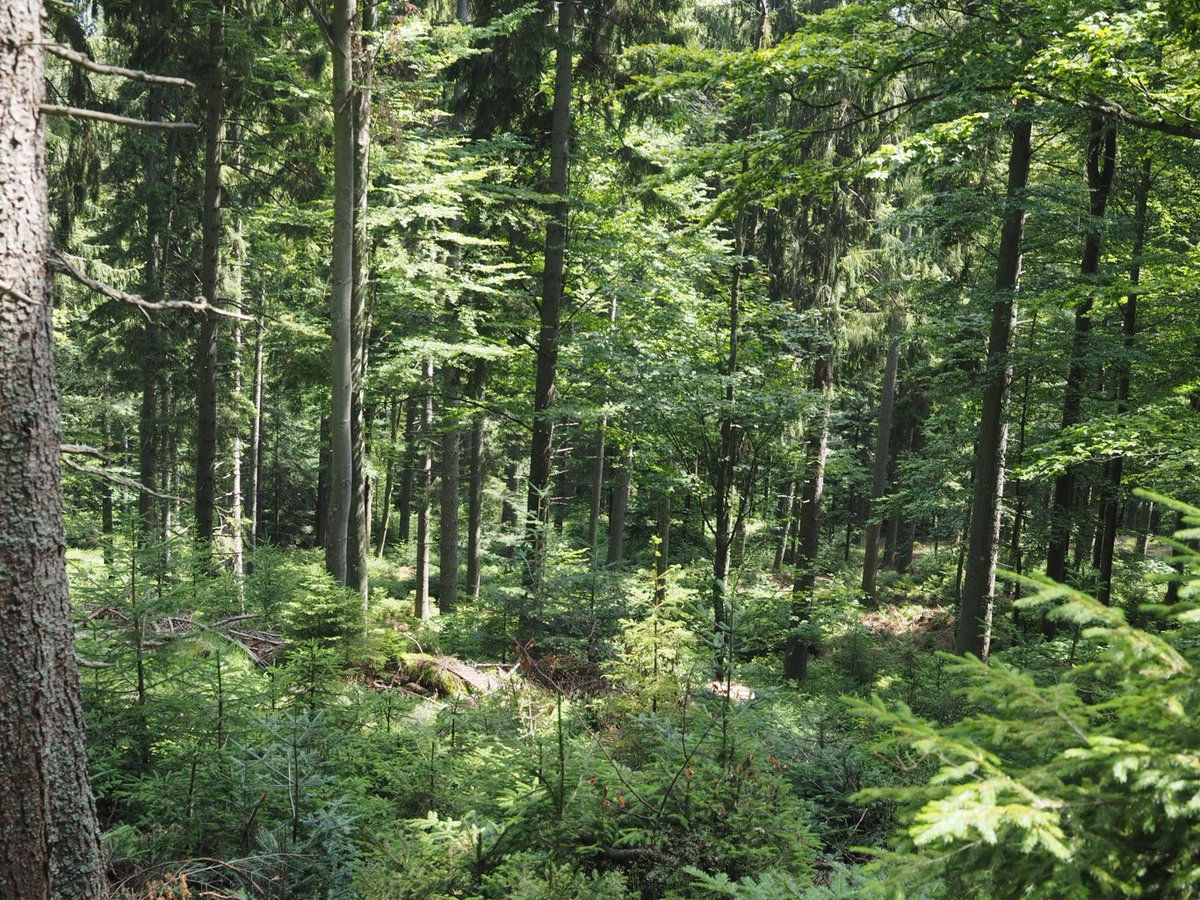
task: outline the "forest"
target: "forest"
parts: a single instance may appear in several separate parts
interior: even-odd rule
[[[0,900],[524,898],[1187,898],[1200,892],[1200,3],[1177,0],[6,0],[0,3]]]

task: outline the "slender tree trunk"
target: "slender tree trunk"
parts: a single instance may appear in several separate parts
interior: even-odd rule
[[[458,600],[459,574],[460,436],[456,428],[447,427],[441,437],[440,495],[439,516],[439,588],[438,603],[440,614],[450,614],[455,612]]]
[[[470,433],[468,491],[467,560],[467,592],[471,600],[478,600],[480,595],[483,541],[483,508],[485,471],[485,449],[487,421],[483,413],[477,410]],[[469,388],[472,398],[480,404],[484,399],[487,370],[486,363],[481,360],[476,363]]]
[[[606,434],[607,430],[607,414],[601,417],[596,433],[595,452],[593,458],[593,467],[591,477],[591,491],[587,543],[590,552],[593,568],[599,563],[598,539],[599,535],[599,521],[602,503],[604,479]],[[617,318],[618,302],[615,294],[610,301],[609,311],[610,335],[614,332]]]
[[[263,338],[265,310],[256,320],[253,388],[253,405],[254,409],[249,454],[248,481],[246,494],[248,509],[247,513],[251,550],[256,550],[260,528],[260,501],[263,448],[262,432],[263,420],[264,344]],[[265,297],[262,305],[265,307]]]
[[[1156,513],[1155,504],[1148,501],[1145,503],[1146,509],[1145,525],[1140,530],[1138,541],[1138,552],[1141,557],[1147,555],[1149,542],[1151,536],[1154,532]]]
[[[230,517],[232,561],[232,572],[240,612],[245,612],[245,558],[243,488],[243,445],[240,421],[233,434],[230,448],[232,505]],[[233,346],[234,393],[239,402],[244,399],[244,380],[242,370],[243,335],[241,323],[237,322],[234,327]]]
[[[159,451],[158,388],[162,358],[162,333],[156,317],[148,317],[144,325],[144,346],[142,350],[140,376],[142,391],[139,425],[139,482],[153,488],[158,480],[157,464]],[[158,141],[152,141],[147,151],[145,161],[145,184],[147,197],[144,281],[145,297],[153,302],[161,300],[162,270],[162,252],[166,229],[162,191],[163,181],[159,167],[160,147]],[[141,547],[158,539],[158,499],[148,492],[138,491],[139,541]],[[162,105],[158,90],[152,86],[148,92],[148,119],[155,120],[162,119]]]
[[[88,779],[71,607],[68,596],[60,472],[60,417],[54,359],[51,291],[46,268],[49,233],[44,121],[39,111],[45,92],[41,29],[42,5],[38,0],[9,0],[0,6],[0,223],[0,347],[0,574],[0,779],[0,896],[22,900],[98,900],[105,895],[96,810]]]
[[[327,569],[340,584],[348,585],[349,521],[354,512],[354,373],[355,327],[354,304],[356,167],[353,89],[353,23],[356,12],[356,0],[334,0],[330,24],[333,64],[334,176],[331,307],[332,354],[331,405],[331,451],[329,485],[329,518],[325,544]]]
[[[398,399],[394,395],[390,401],[389,424],[389,443],[378,535],[377,557],[383,559],[391,522],[395,476],[395,463],[398,450],[399,413],[400,407]]]
[[[1024,557],[1022,543],[1026,503],[1024,483],[1018,478],[1013,485],[1013,493],[1016,499],[1010,545],[1009,563],[1017,574],[1023,574]],[[1032,379],[1032,367],[1026,366],[1024,374],[1018,428],[1018,437],[1015,458],[1016,467],[1020,467],[1023,461],[1026,443],[1029,408],[1029,401]],[[1029,349],[1034,351],[1037,328],[1037,312],[1035,311],[1031,320],[1029,338]],[[1013,582],[1012,590],[1014,598],[1019,599],[1021,595],[1021,582]],[[1018,617],[1018,610],[1014,607],[1014,618]]]
[[[398,541],[402,544],[407,544],[411,538],[412,505],[415,473],[414,464],[416,458],[415,433],[417,414],[417,401],[411,397],[406,403],[404,442],[404,464],[402,472],[398,510],[399,519],[398,530]]]
[[[1122,331],[1124,343],[1125,357],[1119,364],[1117,383],[1117,410],[1119,414],[1127,410],[1131,384],[1132,354],[1136,343],[1138,302],[1137,288],[1140,282],[1141,258],[1144,248],[1148,214],[1148,200],[1152,177],[1151,158],[1148,154],[1143,157],[1140,176],[1136,190],[1133,245],[1130,278],[1133,289],[1126,297],[1123,304]],[[1118,502],[1124,470],[1124,456],[1118,453],[1107,465],[1108,493],[1111,501],[1106,510],[1100,553],[1100,584],[1098,599],[1107,604],[1111,601],[1112,591],[1113,563],[1118,526]]]
[[[772,566],[772,571],[777,574],[782,573],[786,558],[788,545],[791,534],[793,519],[793,506],[795,502],[796,488],[796,480],[793,476],[787,483],[786,491],[779,496],[779,505],[777,514],[779,537]]]
[[[888,330],[888,347],[878,417],[872,475],[872,505],[877,504],[886,492],[889,452],[889,443],[892,426],[896,380],[899,364],[899,318],[892,317]],[[880,527],[879,510],[874,508],[867,529],[865,555],[862,580],[862,592],[874,603],[876,593],[876,578],[878,567]]]
[[[434,373],[432,359],[426,359],[423,366],[423,387],[425,394],[422,400],[419,438],[420,468],[417,489],[418,493],[416,567],[416,585],[415,616],[423,621],[431,617],[430,594],[430,537],[433,463],[432,454],[433,401]]]
[[[613,506],[609,524],[608,545],[606,559],[606,565],[618,565],[623,561],[624,541],[628,504],[630,495],[633,460],[633,449],[631,445],[626,451],[621,464],[614,473]]]
[[[659,502],[657,525],[658,543],[655,552],[655,603],[660,604],[665,600],[666,580],[666,575],[670,565],[671,509],[671,495],[669,491],[664,491]]]
[[[1100,270],[1105,211],[1111,190],[1116,160],[1116,128],[1103,118],[1097,117],[1090,122],[1087,155],[1087,173],[1089,193],[1089,219],[1080,271],[1085,280],[1093,280]],[[1084,386],[1087,373],[1087,347],[1092,326],[1093,296],[1088,296],[1076,307],[1073,339],[1063,407],[1062,430],[1067,432],[1081,421]],[[1047,576],[1059,582],[1065,581],[1067,556],[1071,530],[1071,505],[1075,495],[1075,468],[1070,466],[1056,478],[1051,519],[1051,533],[1047,556]]]
[[[539,315],[533,429],[528,490],[527,539],[531,557],[527,586],[540,595],[541,570],[546,527],[548,520],[552,470],[553,422],[552,408],[555,404],[561,310],[563,294],[565,244],[567,239],[569,169],[573,64],[572,57],[576,0],[562,0],[558,4],[558,36],[551,129],[551,166],[548,192],[556,198],[550,205],[546,231],[544,275]]]
[[[373,78],[373,54],[369,34],[376,26],[376,1],[368,0],[361,4],[361,27],[351,26],[354,82],[351,95],[353,124],[354,216],[351,304],[351,488],[350,511],[347,524],[347,584],[360,594],[365,622],[369,595],[368,562],[370,547],[370,488],[366,467],[367,424],[365,417],[365,383],[368,361],[369,316],[367,310],[370,268],[370,250],[367,220],[370,181],[369,172],[371,113],[371,85]]]
[[[224,5],[219,3],[210,16],[208,39],[209,68],[205,88],[206,121],[205,126],[205,165],[202,225],[201,291],[205,300],[212,307],[220,306],[221,251],[223,186],[222,181],[224,92],[222,63],[224,36]],[[196,359],[198,424],[197,429],[195,513],[197,525],[196,537],[204,553],[210,553],[215,531],[217,425],[217,382],[220,316],[209,314],[202,319]]]
[[[325,416],[320,419],[319,430],[320,448],[318,466],[318,478],[314,530],[315,546],[320,547],[327,546],[328,536],[331,452],[329,447],[331,426],[329,417]],[[278,531],[279,483],[279,472],[278,455],[279,445],[277,437],[276,446],[276,494],[274,501],[276,522],[275,531]]]
[[[813,391],[827,395],[818,427],[805,440],[805,480],[801,495],[801,507],[795,557],[796,572],[791,601],[792,632],[787,639],[784,652],[783,667],[785,677],[799,681],[806,678],[811,650],[810,642],[793,629],[810,622],[816,579],[816,566],[819,547],[821,506],[823,498],[825,467],[828,450],[830,407],[828,396],[833,384],[832,348],[826,348],[816,362],[812,380]]]
[[[1012,142],[1009,160],[1005,211],[999,248],[986,367],[986,378],[976,448],[969,530],[955,648],[959,654],[971,653],[986,661],[990,648],[996,568],[1005,481],[1005,457],[1007,438],[1005,411],[1013,372],[1010,356],[1011,336],[1015,325],[1022,256],[1022,245],[1027,211],[1024,197],[1032,153],[1032,126],[1028,119],[1011,123]]]

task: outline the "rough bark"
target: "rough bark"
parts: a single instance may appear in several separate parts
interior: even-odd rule
[[[570,141],[573,68],[572,50],[574,38],[575,0],[563,0],[558,5],[558,31],[551,129],[551,164],[548,191],[556,199],[549,205],[544,256],[544,269],[537,343],[533,427],[529,474],[526,542],[531,556],[528,585],[536,594],[540,589],[540,571],[548,516],[552,471],[553,427],[552,408],[555,404],[566,236],[567,232]]]
[[[994,600],[996,568],[1005,481],[1005,456],[1008,432],[1005,411],[1013,373],[1010,355],[1011,337],[1015,325],[1021,269],[1023,236],[1027,213],[1024,195],[1032,153],[1032,128],[1029,120],[1017,120],[1010,125],[1012,137],[1006,191],[1006,204],[998,253],[994,295],[985,370],[985,384],[976,447],[970,521],[956,637],[956,652],[986,659],[990,649],[992,612]]]
[[[0,6],[0,235],[0,524],[0,734],[0,897],[63,900],[91,900],[104,895],[98,823],[89,783],[65,562],[65,537],[60,479],[60,419],[54,357],[51,296],[45,261],[50,246],[44,128],[38,111],[45,92],[41,26],[42,4],[36,0],[9,0]]]
[[[1086,165],[1089,194],[1089,219],[1080,269],[1083,279],[1093,279],[1099,273],[1103,238],[1103,221],[1116,167],[1116,128],[1103,118],[1097,117],[1090,122]],[[1092,326],[1092,311],[1095,297],[1088,295],[1076,307],[1071,353],[1063,405],[1062,429],[1065,433],[1081,421],[1084,386],[1087,373],[1087,347]],[[1055,480],[1051,521],[1051,533],[1047,554],[1047,576],[1057,581],[1065,581],[1068,548],[1070,543],[1072,503],[1076,493],[1076,470],[1069,465]]]
[[[206,304],[215,308],[220,306],[220,295],[223,184],[224,90],[222,62],[224,38],[224,6],[220,5],[211,13],[208,35],[209,66],[205,87],[205,162],[202,225],[201,291]],[[220,316],[209,314],[202,319],[196,357],[198,415],[195,484],[196,537],[202,552],[210,552],[215,530],[219,330]]]
[[[888,345],[876,432],[876,438],[872,472],[872,504],[876,504],[886,494],[890,438],[894,405],[896,380],[899,364],[899,320],[893,318],[888,327]],[[873,511],[867,530],[862,582],[862,591],[871,601],[875,599],[879,554],[879,542],[881,526],[878,509]]]

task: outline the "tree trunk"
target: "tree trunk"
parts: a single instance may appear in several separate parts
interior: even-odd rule
[[[1005,212],[999,248],[986,367],[986,378],[976,448],[969,530],[956,639],[956,653],[972,653],[986,661],[990,647],[996,568],[1005,480],[1005,456],[1007,439],[1006,404],[1012,377],[1010,353],[1012,331],[1015,325],[1022,256],[1022,243],[1027,212],[1024,197],[1032,153],[1030,120],[1011,123],[1012,140],[1008,169]]]
[[[671,495],[669,491],[664,491],[659,503],[657,526],[658,543],[655,552],[655,603],[660,604],[665,600],[666,576],[669,567],[671,527]]]
[[[871,501],[874,506],[886,494],[889,451],[889,443],[892,426],[896,380],[899,363],[899,319],[893,316],[888,329],[888,345],[878,418],[872,474],[872,490]],[[871,602],[875,600],[881,526],[878,509],[873,509],[870,523],[867,528],[865,554],[862,581],[862,591]]]
[[[402,472],[398,510],[399,519],[398,530],[398,539],[401,544],[407,544],[411,538],[412,505],[415,473],[414,464],[416,458],[415,435],[417,412],[417,403],[415,398],[410,398],[406,403],[406,413],[404,437],[404,464]]]
[[[470,431],[469,464],[467,546],[467,571],[466,575],[468,595],[472,601],[478,600],[480,595],[483,540],[483,509],[485,470],[485,448],[487,421],[482,412],[477,411]],[[484,400],[487,371],[486,363],[481,360],[476,363],[469,388],[472,398],[480,404]]]
[[[9,0],[0,6],[0,223],[0,348],[0,574],[0,734],[0,897],[36,900],[92,900],[105,895],[96,810],[88,780],[79,682],[74,653],[72,613],[68,595],[60,473],[60,418],[55,370],[51,296],[45,264],[49,246],[47,179],[43,119],[38,110],[45,93],[41,30],[42,4],[36,0]]]
[[[415,615],[419,620],[430,619],[430,527],[432,495],[432,437],[433,413],[433,386],[434,372],[432,359],[426,359],[423,365],[423,387],[425,394],[422,401],[419,437],[420,468],[417,489],[418,495],[417,526]]]
[[[263,454],[263,442],[262,437],[263,415],[264,347],[263,338],[265,309],[256,320],[253,392],[253,404],[254,408],[249,455],[247,494],[247,513],[251,550],[256,549],[260,528],[260,501]]]
[[[384,557],[391,520],[395,479],[395,465],[398,448],[397,442],[399,426],[399,413],[400,405],[398,400],[394,395],[390,401],[389,424],[389,441],[386,465],[384,489],[381,508],[376,557],[381,559]]]
[[[331,452],[329,447],[330,435],[330,418],[326,416],[321,418],[319,425],[319,435],[320,447],[318,465],[318,476],[314,530],[315,547],[327,547],[329,515],[329,495]],[[276,444],[276,494],[274,501],[277,531],[279,500],[279,468],[278,457],[279,443],[277,437]]]
[[[341,585],[348,585],[349,528],[355,499],[353,450],[354,442],[353,416],[355,328],[354,304],[355,234],[355,131],[352,74],[353,52],[352,34],[356,0],[334,0],[330,29],[333,47],[334,179],[331,294],[330,299],[332,344],[331,367],[331,453],[329,483],[329,518],[325,544],[327,569]]]
[[[626,451],[623,461],[614,473],[613,504],[609,523],[606,565],[613,565],[621,563],[623,559],[624,538],[633,464],[633,449],[631,445]]]
[[[369,595],[368,560],[370,549],[370,489],[366,467],[365,380],[368,362],[369,316],[367,312],[370,266],[370,250],[367,221],[370,180],[369,175],[371,112],[371,85],[373,77],[373,58],[369,34],[376,27],[376,2],[363,2],[361,6],[361,27],[351,26],[354,84],[352,89],[354,196],[353,214],[354,218],[351,305],[351,496],[347,530],[347,585],[360,593],[365,622]]]
[[[782,573],[787,554],[787,550],[793,523],[793,506],[795,502],[796,481],[794,477],[788,481],[785,493],[780,494],[777,516],[779,536],[772,565],[772,571],[777,574]]]
[[[551,487],[553,430],[552,408],[555,404],[561,309],[563,294],[565,242],[567,234],[569,169],[575,9],[575,0],[562,0],[558,4],[558,32],[551,130],[551,165],[548,192],[556,198],[550,205],[546,229],[544,270],[537,344],[533,428],[528,489],[527,530],[526,540],[531,556],[527,587],[540,594],[540,578]]]
[[[825,465],[828,449],[830,406],[826,398],[818,428],[806,440],[805,479],[801,494],[801,507],[795,556],[795,575],[791,604],[792,631],[787,638],[784,652],[783,667],[785,677],[799,681],[806,678],[811,648],[809,641],[795,632],[796,628],[810,621],[816,578],[816,565],[819,548],[821,503],[823,498]],[[828,395],[833,384],[832,350],[828,349],[816,362],[812,382],[813,391]]]
[[[456,610],[458,598],[459,549],[460,434],[456,428],[446,427],[441,437],[440,502],[439,507],[439,593],[438,597],[439,613],[450,614]]]
[[[1138,286],[1140,282],[1141,260],[1146,236],[1148,201],[1152,175],[1151,158],[1148,154],[1143,157],[1140,178],[1136,189],[1133,244],[1130,268],[1130,279],[1133,289],[1124,300],[1122,329],[1125,357],[1119,364],[1117,382],[1117,410],[1119,415],[1127,409],[1131,384],[1131,364],[1137,333]],[[1110,502],[1106,512],[1101,541],[1100,562],[1100,585],[1097,599],[1106,604],[1111,601],[1113,565],[1118,519],[1118,502],[1124,470],[1124,456],[1119,454],[1107,463],[1106,471]]]
[[[232,507],[230,516],[232,563],[232,571],[238,602],[239,612],[245,612],[245,561],[243,487],[243,466],[242,461],[243,445],[240,421],[234,431],[230,447]],[[235,323],[233,342],[234,351],[233,356],[234,393],[240,403],[244,398],[244,380],[242,370],[243,335],[240,321]]]
[[[1103,238],[1104,216],[1112,185],[1116,159],[1116,127],[1099,116],[1090,122],[1087,155],[1087,174],[1089,193],[1089,219],[1080,271],[1085,281],[1093,280],[1099,272]],[[1087,346],[1092,325],[1093,296],[1087,296],[1075,309],[1075,324],[1063,406],[1062,431],[1067,432],[1081,421],[1084,384],[1087,372]],[[1056,478],[1051,519],[1051,534],[1047,554],[1047,576],[1059,582],[1065,581],[1067,556],[1071,530],[1071,505],[1075,495],[1075,470],[1069,464],[1065,471]]]
[[[599,522],[603,496],[606,443],[607,417],[603,417],[596,429],[595,446],[590,486],[591,490],[587,542],[594,569],[599,561]]]
[[[220,305],[220,280],[223,186],[222,182],[224,89],[222,65],[225,9],[220,3],[210,16],[208,39],[209,66],[205,88],[206,121],[205,126],[205,164],[202,221],[201,291],[204,299],[212,308]],[[202,554],[210,554],[215,531],[217,415],[217,378],[219,347],[219,316],[208,314],[202,319],[196,359],[198,416],[195,483],[196,537]]]

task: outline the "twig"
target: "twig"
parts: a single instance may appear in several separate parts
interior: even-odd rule
[[[60,44],[45,44],[45,49],[50,53],[96,73],[118,76],[140,82],[190,88],[195,88],[195,84],[185,78],[157,75],[143,71],[99,63],[83,53],[78,52]]]
[[[151,301],[104,284],[89,277],[73,266],[57,253],[48,258],[48,267],[55,272],[65,274],[84,285],[111,299],[137,306],[143,310],[183,309],[201,313],[217,315],[249,322],[254,321],[253,317],[235,311],[222,309],[211,305],[202,299],[198,301]]]
[[[63,457],[62,462],[76,471],[105,479],[116,484],[146,493],[160,499],[186,503],[188,499],[177,496],[158,492],[140,482],[97,467],[81,465],[67,457]]]

